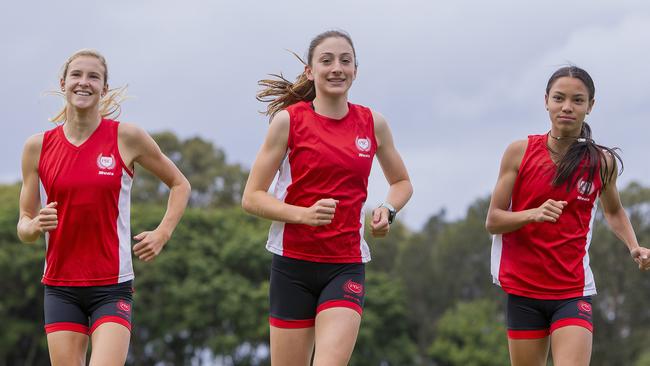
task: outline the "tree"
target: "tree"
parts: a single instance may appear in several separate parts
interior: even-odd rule
[[[245,214],[238,208],[227,209],[189,209],[178,228],[160,256],[150,263],[135,262],[136,280],[134,327],[130,361],[133,365],[158,365],[163,362],[175,365],[189,364],[193,360],[198,360],[201,353],[207,351],[216,356],[227,356],[238,365],[252,364],[255,360],[254,350],[266,344],[268,339],[268,276],[271,256],[264,248],[268,223]],[[138,206],[134,211],[134,232],[155,226],[163,212],[160,206]],[[252,351],[247,354],[241,352],[242,346],[248,344]]]
[[[509,364],[509,359],[506,335],[506,330],[504,324],[503,313],[495,301],[488,299],[483,299],[470,302],[460,302],[443,314],[437,325],[437,336],[429,349],[429,353],[436,365],[445,366],[500,366]]]
[[[227,164],[225,152],[211,143],[199,137],[195,137],[180,141],[177,136],[170,132],[151,134],[162,150],[179,168],[191,183],[192,187],[192,194],[190,200],[190,206],[199,207],[227,207],[239,204],[248,173],[238,164]],[[149,202],[164,203],[167,196],[167,187],[158,179],[143,169],[136,169],[137,178],[133,182],[133,202]]]
[[[43,323],[43,288],[39,281],[43,272],[44,250],[42,240],[32,244],[21,244],[16,233],[16,227],[18,216],[18,205],[19,185],[10,186],[0,186],[0,200],[4,204],[0,205],[0,270],[4,279],[0,282],[1,303],[0,307],[0,365],[26,365],[47,364],[49,357],[45,342]]]

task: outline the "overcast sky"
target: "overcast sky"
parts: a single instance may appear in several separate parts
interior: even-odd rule
[[[51,127],[47,119],[57,111],[63,101],[43,93],[57,88],[60,67],[70,54],[83,47],[97,48],[108,58],[110,86],[128,85],[133,99],[124,103],[121,120],[136,123],[151,132],[170,130],[184,138],[198,135],[225,149],[229,160],[250,167],[267,129],[267,119],[257,112],[265,107],[255,100],[257,81],[270,73],[282,72],[292,80],[303,68],[285,49],[304,54],[312,37],[327,29],[343,29],[352,34],[359,62],[358,76],[350,92],[350,101],[371,107],[386,116],[413,181],[415,195],[400,217],[417,230],[430,216],[445,207],[450,218],[462,217],[469,204],[492,191],[502,153],[511,141],[549,130],[550,123],[542,102],[547,79],[557,67],[570,62],[589,70],[596,83],[596,106],[588,118],[598,143],[621,147],[626,170],[619,180],[621,188],[632,180],[650,184],[647,166],[650,112],[650,2],[621,0],[473,1],[410,1],[344,0],[316,1],[123,1],[4,1],[0,7],[0,102],[5,128],[1,137],[0,182],[13,182],[19,180],[21,147],[28,136]],[[388,188],[376,164],[371,177],[368,205],[374,206],[382,201]]]

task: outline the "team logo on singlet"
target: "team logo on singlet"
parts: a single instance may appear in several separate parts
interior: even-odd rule
[[[351,280],[348,280],[343,286],[344,291],[357,295],[361,295],[363,292],[363,285],[362,285]]]
[[[357,148],[361,151],[366,152],[370,151],[371,145],[370,139],[368,138],[364,138],[356,137],[356,144]]]
[[[591,314],[592,310],[592,306],[588,302],[581,300],[580,300],[577,305],[580,312],[585,312],[583,313]]]
[[[113,172],[107,171],[108,170],[112,170],[115,168],[116,164],[115,158],[112,153],[110,156],[104,156],[100,153],[97,158],[96,162],[99,169],[98,174],[101,175],[113,175]]]
[[[362,157],[371,157],[368,153],[371,149],[371,143],[370,139],[366,137],[367,138],[356,137],[356,141],[355,139],[357,149],[360,151],[359,156]]]
[[[104,156],[100,153],[97,158],[97,166],[101,169],[107,170],[111,170],[116,167],[114,166],[116,165],[114,156],[112,154],[109,156]]]
[[[581,179],[578,180],[577,185],[577,190],[579,194],[584,196],[588,196],[594,193],[595,188],[593,182],[590,182],[585,180],[581,178]],[[585,200],[587,198],[583,197],[580,197],[580,196],[577,198]]]

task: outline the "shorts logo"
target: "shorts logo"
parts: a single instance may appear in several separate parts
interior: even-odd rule
[[[346,292],[355,294],[356,295],[361,295],[363,292],[363,285],[362,285],[351,280],[349,280],[344,284],[343,288]]]
[[[371,143],[369,138],[364,138],[356,137],[356,145],[359,150],[363,152],[367,152],[370,151],[371,147]]]
[[[592,310],[592,306],[588,302],[581,300],[577,304],[579,311],[586,313],[591,314]]]
[[[131,309],[131,305],[129,303],[120,300],[120,301],[117,302],[117,308],[120,310],[128,313]]]
[[[594,186],[593,182],[589,182],[583,179],[579,179],[577,183],[577,189],[579,193],[579,194],[583,195],[588,196],[594,193]]]

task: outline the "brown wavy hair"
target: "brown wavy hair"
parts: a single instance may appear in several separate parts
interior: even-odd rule
[[[99,112],[102,117],[117,118],[121,113],[121,102],[126,99],[126,92],[127,86],[110,89],[100,100]],[[88,56],[97,58],[102,64],[104,68],[104,86],[108,86],[108,69],[105,57],[95,49],[82,49],[72,54],[66,61],[62,67],[60,79],[65,80],[70,63],[77,58],[83,56]],[[66,122],[68,117],[67,112],[67,100],[64,106],[57,115],[50,119],[51,122]],[[51,93],[65,97],[64,92],[56,91]]]
[[[596,173],[599,169],[603,190],[617,172],[617,159],[620,164],[620,172],[623,172],[623,162],[617,151],[617,147],[611,148],[595,143],[592,137],[591,127],[583,120],[580,134],[570,146],[568,150],[560,159],[552,184],[557,187],[566,184],[568,193],[586,173],[587,179],[583,188],[586,191],[590,191]],[[559,78],[568,77],[579,79],[587,87],[589,103],[593,101],[595,94],[595,87],[592,77],[583,69],[573,65],[563,67],[555,71],[549,79],[546,88],[547,97],[552,86]],[[575,171],[579,173],[574,175]]]
[[[263,89],[256,94],[257,100],[265,103],[269,103],[266,111],[261,113],[272,117],[278,112],[293,104],[302,101],[313,101],[316,96],[314,82],[308,79],[303,71],[293,83],[285,78],[282,73],[278,74],[269,74],[275,79],[265,79],[258,81],[258,85]],[[355,61],[355,67],[358,67],[356,53],[351,37],[347,32],[339,30],[331,30],[322,33],[313,38],[308,49],[306,62],[294,52],[290,51],[302,64],[311,66],[314,50],[320,44],[326,39],[336,37],[345,39],[352,48]]]

